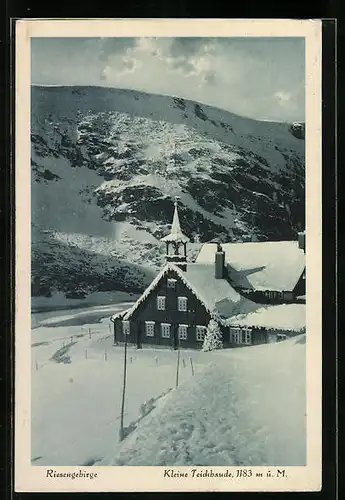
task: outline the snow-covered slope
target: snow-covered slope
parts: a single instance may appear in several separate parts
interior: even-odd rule
[[[304,225],[304,124],[289,124],[258,121],[240,117],[225,111],[178,98],[146,94],[135,91],[96,87],[33,87],[32,92],[32,219],[41,240],[45,230],[64,235],[76,247],[104,254],[103,248],[112,247],[118,259],[131,267],[139,263],[155,271],[162,265],[164,257],[157,240],[167,233],[173,210],[172,197],[179,194],[181,200],[180,216],[184,231],[189,236],[199,233],[202,242],[217,237],[236,240],[253,231],[262,239],[294,239],[296,230]],[[38,246],[34,258],[35,293],[42,293],[40,282],[42,275],[49,272],[41,267],[40,248],[33,236],[33,247]],[[64,266],[68,267],[69,258],[66,254]],[[116,279],[112,286],[119,288]]]
[[[170,392],[150,414],[140,422],[136,430],[126,438],[115,456],[101,461],[98,465],[157,466],[252,466],[277,465],[289,466],[306,465],[306,435],[305,350],[305,336],[302,335],[281,343],[214,352],[209,354],[211,363],[203,372],[188,380],[175,390]]]

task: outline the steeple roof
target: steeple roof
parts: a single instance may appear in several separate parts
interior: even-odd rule
[[[175,206],[173,220],[170,234],[161,239],[162,242],[177,242],[186,243],[190,241],[188,237],[182,233],[179,218],[177,204],[177,199],[175,199],[174,206]]]

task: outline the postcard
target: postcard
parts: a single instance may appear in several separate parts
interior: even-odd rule
[[[59,20],[29,19],[16,21],[15,203],[16,217],[15,424],[15,490],[20,492],[315,491],[321,490],[321,356],[321,20],[122,20]]]

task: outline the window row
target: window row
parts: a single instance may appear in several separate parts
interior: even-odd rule
[[[243,328],[230,327],[230,342],[237,344],[241,344],[250,345],[252,342],[251,333],[252,329],[247,327]],[[145,321],[145,332],[146,336],[150,337],[154,337],[155,333],[155,321]],[[161,334],[162,338],[171,338],[171,324],[167,323],[161,323]],[[187,340],[187,336],[189,325],[180,324],[178,327],[178,338],[182,340]],[[203,341],[205,336],[206,330],[205,326],[196,325],[196,341]],[[123,321],[123,335],[130,335],[130,321]]]
[[[265,297],[270,300],[292,300],[293,296],[292,292],[285,291],[275,291],[267,290],[262,292]],[[261,293],[251,289],[243,289],[242,292],[243,294],[248,295],[254,294]]]
[[[248,345],[252,343],[251,334],[251,328],[240,328],[230,327],[230,342],[237,344],[243,344]]]
[[[160,326],[161,338],[171,338],[171,324],[167,323],[161,323]],[[155,333],[155,321],[145,321],[145,333],[147,337],[154,337]],[[178,327],[178,338],[181,340],[187,340],[188,336],[188,331],[189,325],[181,324]],[[196,328],[196,340],[202,342],[204,339],[206,331],[206,327],[197,325]],[[123,335],[130,335],[130,322],[125,320],[122,322],[123,326]]]
[[[171,338],[171,324],[167,323],[161,323],[160,326],[161,338]],[[146,336],[151,337],[155,336],[155,322],[151,321],[145,321],[145,332]],[[189,325],[181,324],[178,327],[178,338],[181,340],[187,340],[188,336],[188,331]],[[202,326],[196,326],[196,340],[203,341],[205,333],[206,328]]]
[[[187,297],[178,297],[177,300],[177,307],[178,311],[186,312],[187,310]],[[157,310],[165,310],[166,308],[166,297],[164,296],[157,296]]]

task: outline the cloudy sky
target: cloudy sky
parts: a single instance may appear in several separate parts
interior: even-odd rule
[[[52,85],[96,85],[135,89],[153,93],[172,95],[194,100],[234,112],[241,115],[259,119],[286,121],[305,120],[305,54],[303,38],[37,38],[32,40],[31,53],[32,60],[31,71],[33,84]]]

